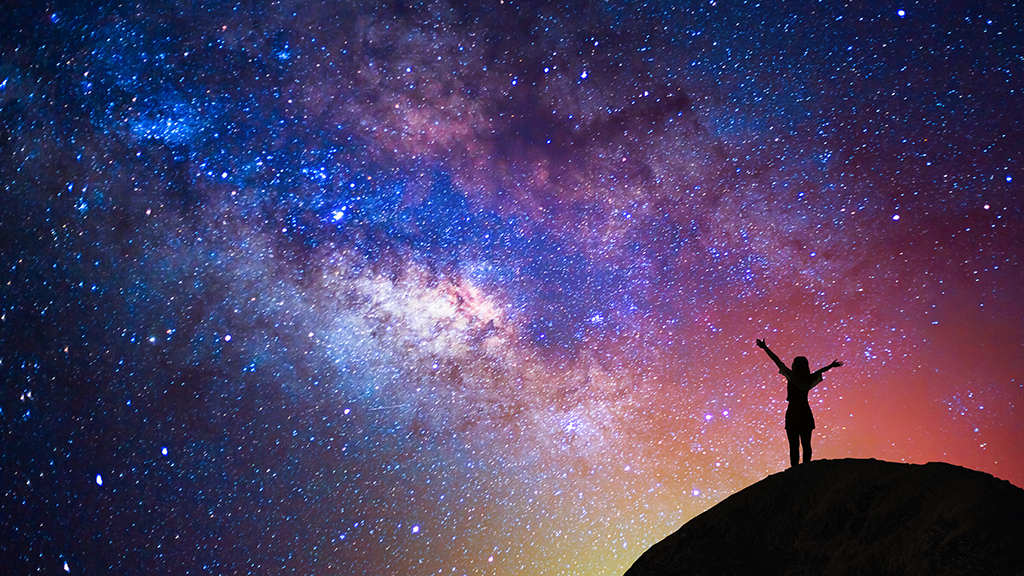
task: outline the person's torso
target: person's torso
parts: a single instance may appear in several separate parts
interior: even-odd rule
[[[793,380],[787,380],[787,400],[792,404],[801,404],[808,405],[808,394],[809,390],[806,390],[794,384]]]

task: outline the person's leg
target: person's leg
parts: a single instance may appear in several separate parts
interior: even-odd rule
[[[799,462],[799,453],[800,435],[798,431],[786,429],[790,448],[790,453],[791,467],[796,466]]]
[[[803,448],[803,462],[806,463],[811,461],[812,454],[811,441],[811,437],[812,431],[808,430],[800,435]]]

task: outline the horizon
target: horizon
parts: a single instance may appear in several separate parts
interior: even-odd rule
[[[7,382],[1,402],[0,510],[11,520],[3,555],[21,569],[57,572],[404,574],[621,575],[644,550],[719,501],[788,466],[785,379],[754,342],[763,338],[787,365],[805,355],[814,370],[840,359],[809,396],[815,420],[814,459],[868,458],[921,464],[939,461],[978,470],[1024,488],[1024,212],[1024,130],[1015,113],[1024,103],[1016,58],[1024,41],[1011,11],[998,6],[926,8],[912,3],[859,8],[823,1],[800,11],[764,4],[587,2],[570,5],[504,0],[486,4],[160,3],[144,0],[130,6],[64,2],[12,6],[0,44],[0,258],[0,363]]]

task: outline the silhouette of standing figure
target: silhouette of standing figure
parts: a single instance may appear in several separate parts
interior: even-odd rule
[[[808,391],[823,380],[822,374],[832,368],[844,365],[837,360],[813,373],[809,372],[809,363],[806,357],[798,356],[794,359],[792,368],[787,367],[769,348],[763,339],[755,342],[773,361],[778,367],[780,372],[787,380],[787,396],[788,406],[785,419],[785,426],[789,442],[791,466],[796,466],[799,462],[799,447],[802,443],[804,464],[811,461],[812,452],[811,445],[811,434],[815,424],[808,400]]]

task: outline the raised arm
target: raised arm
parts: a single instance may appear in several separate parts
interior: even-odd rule
[[[765,351],[765,352],[781,370],[788,370],[788,368],[780,359],[776,354],[772,352],[763,339],[757,339],[756,343],[758,347]]]
[[[818,370],[815,374],[820,375],[829,370],[836,367],[840,367],[844,364],[838,360],[834,360],[833,362],[826,366]]]

